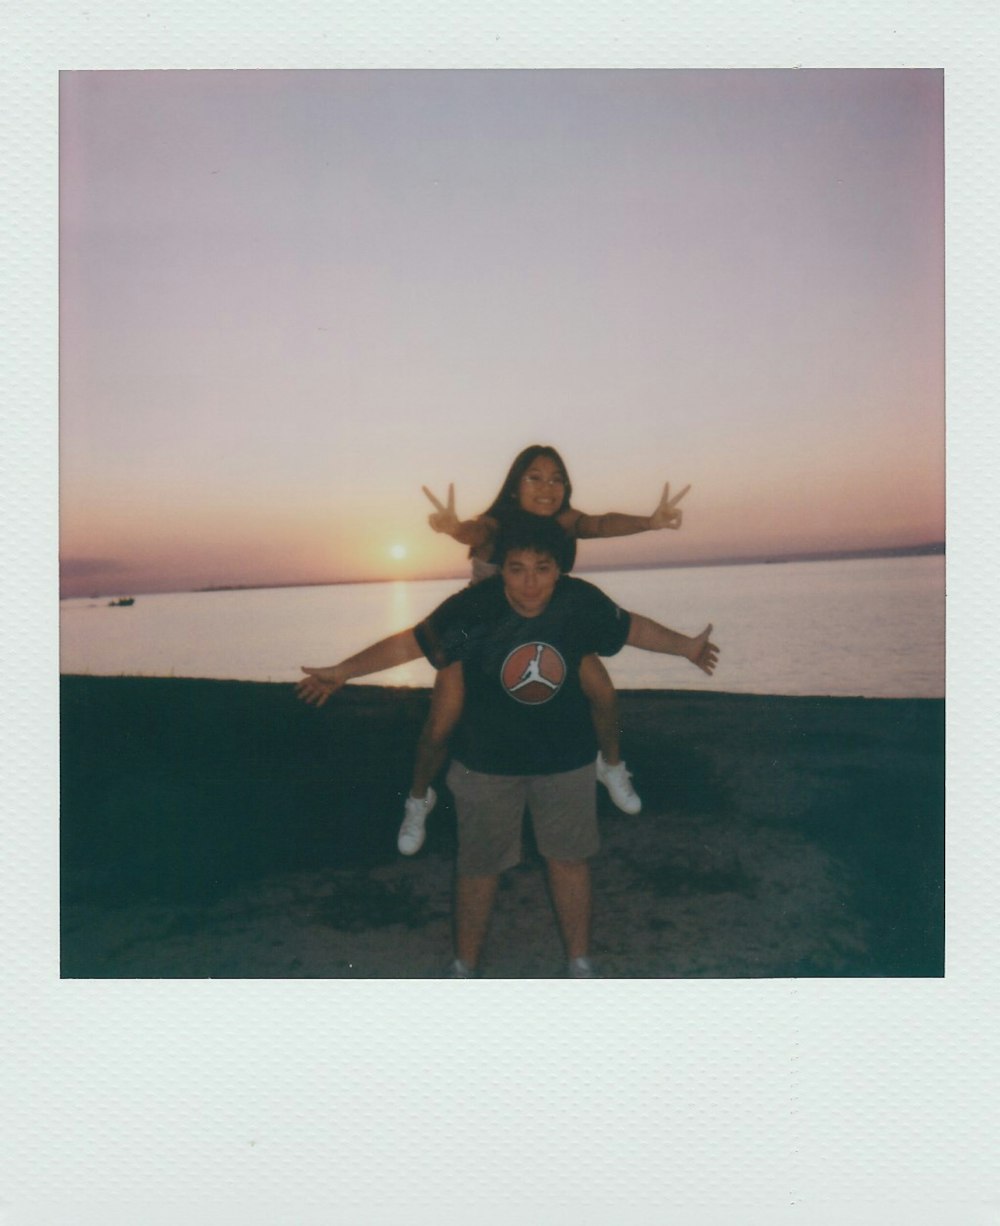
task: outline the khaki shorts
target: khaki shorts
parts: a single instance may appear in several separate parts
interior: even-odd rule
[[[586,859],[598,850],[595,767],[593,763],[575,770],[548,775],[516,776],[487,774],[471,770],[453,760],[446,779],[455,801],[458,824],[458,873],[465,876],[494,875],[519,863],[522,857],[522,821],[526,805],[531,815],[536,843],[541,854],[548,859],[571,861]]]

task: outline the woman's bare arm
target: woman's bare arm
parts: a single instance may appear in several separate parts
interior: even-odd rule
[[[676,506],[685,496],[691,487],[687,486],[671,500],[670,487],[667,482],[657,507],[651,515],[645,516],[614,512],[593,516],[578,512],[569,512],[576,517],[566,522],[560,519],[567,531],[582,539],[606,538],[630,535],[653,530],[669,529],[676,530],[680,528],[683,520],[683,512]]]

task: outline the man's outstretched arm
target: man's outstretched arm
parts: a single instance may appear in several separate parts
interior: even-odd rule
[[[297,684],[297,695],[305,702],[320,707],[349,680],[385,670],[421,657],[422,653],[413,630],[409,629],[390,636],[364,649],[355,655],[333,666],[321,667],[301,667],[306,676]]]
[[[688,636],[675,631],[639,614],[630,613],[631,623],[626,644],[644,650],[684,657],[708,675],[713,673],[718,660],[719,648],[708,639],[713,629],[711,623],[697,636]]]

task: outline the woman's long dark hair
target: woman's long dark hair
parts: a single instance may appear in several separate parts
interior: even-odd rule
[[[496,497],[484,514],[497,521],[502,531],[506,519],[514,512],[524,515],[519,503],[519,488],[521,479],[537,458],[542,457],[550,459],[560,470],[564,478],[564,494],[563,501],[556,514],[560,513],[571,505],[572,486],[566,466],[558,451],[553,446],[536,444],[523,449],[513,462]],[[565,558],[566,564],[561,567],[564,573],[570,571],[575,561],[576,541],[574,537],[568,537],[568,549]]]

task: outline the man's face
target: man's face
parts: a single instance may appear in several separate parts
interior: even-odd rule
[[[535,617],[545,610],[551,598],[560,575],[558,565],[549,554],[540,554],[533,550],[513,550],[507,554],[501,570],[505,593],[509,603],[522,617]]]

